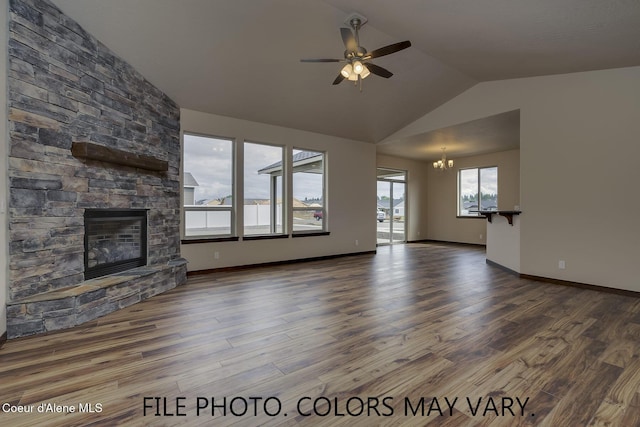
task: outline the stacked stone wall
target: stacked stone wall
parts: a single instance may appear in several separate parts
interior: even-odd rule
[[[148,209],[148,266],[161,266],[180,257],[180,179],[179,108],[176,103],[47,0],[10,0],[8,102],[10,139],[9,168],[10,201],[9,205],[10,271],[9,302],[15,302],[49,292],[81,284],[84,280],[84,209],[89,208]],[[154,157],[169,162],[168,171],[155,172],[116,164],[76,158],[71,154],[72,142],[87,141],[131,153]]]

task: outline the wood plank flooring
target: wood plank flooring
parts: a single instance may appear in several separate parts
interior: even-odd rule
[[[18,426],[153,425],[224,426],[229,425],[406,426],[640,426],[640,299],[520,279],[485,263],[484,249],[446,244],[410,244],[377,248],[379,253],[191,277],[186,285],[72,330],[8,341],[0,351],[0,425]],[[37,412],[56,408],[40,404],[60,405],[62,412]],[[34,413],[11,413],[12,408],[33,409]]]

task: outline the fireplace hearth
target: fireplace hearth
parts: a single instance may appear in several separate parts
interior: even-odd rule
[[[87,209],[84,216],[85,220],[85,250],[84,254],[85,280],[116,273],[147,265],[147,210],[128,209],[124,210],[100,209]]]

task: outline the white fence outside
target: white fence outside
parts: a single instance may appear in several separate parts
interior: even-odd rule
[[[244,205],[244,223],[245,227],[250,226],[266,226],[270,225],[271,219],[271,205],[256,205]],[[278,203],[276,213],[276,225],[282,225],[282,205]]]
[[[190,208],[200,208],[197,210],[187,210],[185,213],[185,235],[210,234],[229,234],[231,225],[231,206],[215,206],[218,208],[228,208],[228,210],[206,210],[206,207],[198,206],[187,206]],[[271,205],[244,205],[244,223],[245,227],[258,227],[260,226],[269,227],[271,220]],[[278,203],[276,217],[276,225],[282,225],[282,206]]]

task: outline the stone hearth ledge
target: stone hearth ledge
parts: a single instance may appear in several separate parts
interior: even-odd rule
[[[85,281],[78,285],[8,302],[7,309],[10,314],[8,321],[8,334],[9,338],[35,334],[73,327],[133,304],[186,283],[186,260],[182,257],[161,266],[147,266],[135,268],[127,271]]]

